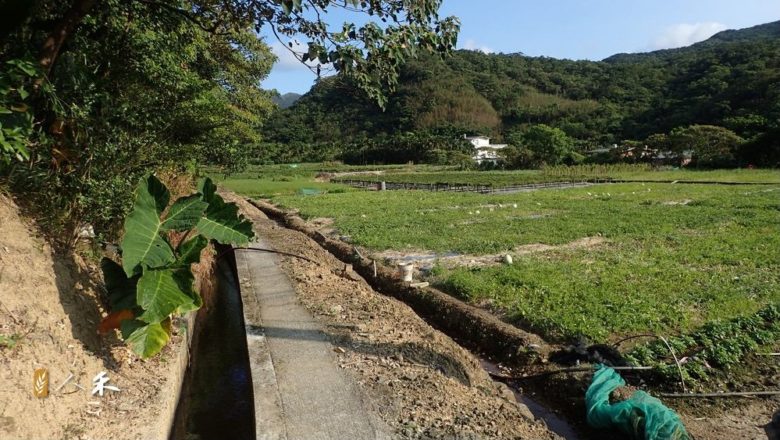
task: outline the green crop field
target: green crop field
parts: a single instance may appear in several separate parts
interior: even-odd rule
[[[401,183],[486,185],[494,187],[564,181],[579,181],[591,179],[604,179],[650,181],[688,181],[738,183],[780,183],[780,171],[769,169],[698,170],[665,169],[657,170],[641,165],[588,165],[571,167],[552,167],[541,170],[493,171],[438,171],[390,169],[379,175],[344,176],[335,180],[355,180],[396,182]]]
[[[436,270],[436,281],[449,292],[476,303],[489,302],[504,311],[507,317],[556,340],[582,334],[597,340],[610,340],[628,334],[650,331],[666,334],[689,331],[707,322],[749,314],[768,304],[780,302],[780,185],[737,186],[623,183],[492,196],[464,193],[437,193],[418,191],[359,192],[313,196],[285,196],[274,199],[281,205],[300,209],[305,217],[332,217],[338,229],[355,243],[373,249],[419,250],[481,254],[512,251],[517,246],[538,243],[561,245],[586,237],[602,237],[606,242],[588,249],[574,249],[563,246],[546,252],[515,256],[514,265],[472,269]]]
[[[303,163],[301,164],[284,164],[251,166],[242,172],[226,175],[217,168],[213,167],[206,167],[201,171],[223,186],[233,191],[253,197],[272,197],[282,195],[290,195],[305,192],[345,192],[351,188],[337,181],[329,182],[316,177],[321,174],[350,173],[381,172],[386,173],[420,171],[437,171],[446,170],[451,167],[420,165],[379,165],[361,166],[345,165],[338,163]],[[356,174],[354,178],[372,178],[367,174]]]
[[[413,165],[372,165],[356,166],[337,163],[305,163],[252,166],[242,172],[226,176],[215,168],[206,168],[202,171],[225,187],[237,192],[255,197],[269,197],[297,194],[303,192],[343,192],[349,190],[348,186],[339,181],[352,180],[431,184],[440,183],[493,186],[497,188],[515,185],[593,179],[615,179],[657,181],[704,181],[762,183],[780,183],[780,170],[750,170],[746,169],[697,171],[687,170],[655,170],[645,165],[602,165],[567,167],[552,167],[540,170],[496,171],[458,171],[449,166]],[[327,179],[317,179],[318,175],[329,174]]]
[[[252,197],[271,197],[283,195],[290,195],[305,192],[332,192],[337,193],[353,190],[346,185],[326,182],[317,182],[310,178],[302,177],[257,179],[245,178],[231,178],[219,180],[219,184],[235,192]]]

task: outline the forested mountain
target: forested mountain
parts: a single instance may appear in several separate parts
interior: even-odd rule
[[[294,104],[302,95],[297,93],[287,93],[279,95],[272,97],[273,102],[279,106],[279,108],[284,109],[288,108]]]
[[[454,136],[460,133],[482,133],[506,140],[534,125],[545,124],[561,130],[575,140],[579,150],[631,140],[643,140],[656,133],[668,133],[675,128],[699,124],[725,127],[750,142],[749,151],[763,161],[777,160],[780,119],[780,21],[746,29],[723,31],[704,41],[688,47],[637,54],[618,54],[599,62],[564,60],[515,54],[486,54],[474,51],[458,51],[447,59],[429,58],[412,60],[405,65],[397,90],[392,94],[384,111],[362,96],[351,84],[339,78],[327,78],[317,84],[293,106],[274,115],[266,126],[265,138],[271,141],[306,149],[316,154],[337,154],[352,143],[363,143],[407,132]]]

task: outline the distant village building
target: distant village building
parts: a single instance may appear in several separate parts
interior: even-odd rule
[[[474,147],[474,153],[471,158],[478,164],[489,163],[495,164],[503,160],[497,151],[508,146],[505,144],[490,144],[490,138],[486,136],[466,136],[464,133],[464,139],[468,140]]]

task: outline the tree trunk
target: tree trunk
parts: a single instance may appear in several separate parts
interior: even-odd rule
[[[45,40],[39,56],[39,62],[46,75],[49,76],[64,43],[70,36],[80,23],[84,17],[95,4],[97,0],[74,0],[72,5]]]

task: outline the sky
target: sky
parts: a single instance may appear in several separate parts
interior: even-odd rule
[[[558,58],[600,60],[617,53],[640,52],[686,46],[705,39],[724,29],[738,29],[780,20],[780,0],[444,0],[440,13],[441,17],[453,15],[461,19],[461,28],[457,48],[483,51],[489,53],[523,53],[530,56],[546,56]],[[266,89],[275,89],[282,93],[290,92],[305,93],[313,83],[315,75],[298,61],[272,36],[263,30],[267,41],[279,58],[270,75],[261,85]],[[344,21],[344,17],[336,14],[330,19],[337,25]]]

